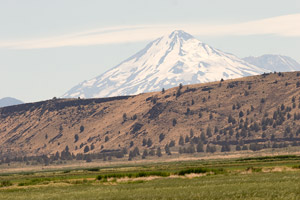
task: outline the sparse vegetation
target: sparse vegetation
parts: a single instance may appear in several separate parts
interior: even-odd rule
[[[177,122],[178,121],[174,118],[172,121],[172,125],[175,126],[176,126]]]
[[[82,124],[80,127],[80,132],[81,134],[84,130],[84,126]]]
[[[78,134],[75,134],[74,139],[75,139],[74,143],[76,143],[79,139],[79,138]]]
[[[161,133],[159,136],[159,142],[163,141],[165,137],[165,134]]]
[[[84,153],[90,152],[88,151],[90,150],[89,146],[85,146],[84,151]]]
[[[184,199],[241,199],[239,198],[248,199],[261,198],[266,199],[276,196],[281,196],[285,199],[297,199],[299,186],[299,156],[291,155],[284,155],[282,156],[254,157],[238,159],[202,161],[183,161],[179,162],[138,164],[133,167],[124,165],[107,167],[83,168],[64,170],[59,169],[49,172],[38,172],[6,174],[1,174],[1,188],[0,199],[7,199],[67,199],[118,199],[120,198],[131,199],[133,190],[137,199],[173,199],[177,198]],[[281,170],[283,172],[275,172]]]
[[[122,118],[123,116],[123,122],[127,121],[127,114],[125,113],[124,112]]]
[[[128,159],[127,155],[122,153],[124,146],[133,152],[133,148],[138,147],[142,154],[131,158],[136,159],[141,159],[143,152],[147,151],[146,157],[157,154],[157,147],[161,148],[162,157],[167,156],[172,159],[178,152],[205,156],[224,152],[226,154],[263,152],[296,150],[300,145],[300,107],[299,99],[300,93],[296,87],[297,81],[297,73],[280,73],[224,81],[222,87],[218,87],[219,83],[209,83],[192,86],[180,86],[169,90],[163,96],[161,92],[129,97],[120,97],[104,99],[55,100],[55,106],[46,102],[35,103],[22,107],[1,108],[0,121],[3,125],[0,129],[1,134],[6,138],[3,142],[14,147],[9,150],[0,146],[0,164],[6,165],[17,163],[25,163],[29,165],[54,165],[70,161],[85,161],[98,159],[97,155],[103,160]],[[58,154],[53,155],[49,153],[52,147],[57,148]],[[31,122],[27,121],[27,113],[32,113]],[[180,97],[176,98],[176,91],[180,90]],[[28,148],[24,148],[23,144],[33,144]],[[46,111],[36,109],[45,107]],[[38,156],[26,156],[30,155],[35,154]],[[145,99],[147,103],[144,107]],[[41,137],[44,142],[40,141]]]

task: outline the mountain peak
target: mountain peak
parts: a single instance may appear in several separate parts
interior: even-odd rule
[[[176,30],[172,32],[169,36],[170,39],[177,39],[177,38],[187,41],[185,40],[194,39],[194,37],[188,33],[182,30]]]
[[[167,89],[172,87],[177,86],[181,83],[185,85],[207,82],[218,81],[222,79],[230,79],[259,74],[268,71],[258,67],[251,65],[235,56],[213,48],[206,44],[198,40],[191,35],[181,30],[176,30],[169,34],[155,40],[150,43],[142,50],[105,73],[93,79],[84,82],[76,86],[62,96],[65,97],[80,97],[84,98],[117,96],[124,95],[131,95],[148,92],[161,90],[163,88]]]

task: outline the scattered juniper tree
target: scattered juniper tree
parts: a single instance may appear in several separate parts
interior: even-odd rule
[[[167,155],[171,155],[171,152],[168,144],[166,144],[165,147],[165,151]]]
[[[190,108],[187,108],[186,113],[186,115],[189,115],[190,113]]]
[[[181,90],[183,86],[181,82],[179,85],[179,89]]]
[[[242,110],[241,112],[240,110],[239,115],[240,118],[244,116],[244,114]]]
[[[175,126],[177,124],[177,120],[174,118],[172,121],[172,125]]]
[[[159,142],[163,141],[165,137],[165,134],[161,133],[159,136]]]
[[[210,126],[208,126],[206,130],[206,133],[207,137],[210,137],[208,138],[212,137],[212,134]]]
[[[180,146],[178,151],[180,155],[181,154],[183,153],[183,150]]]
[[[202,112],[200,111],[198,115],[200,119],[201,117],[202,119]],[[300,106],[300,103],[299,104]]]
[[[128,160],[130,161],[135,157],[133,151],[131,151],[129,152],[129,156]]]
[[[169,147],[174,147],[175,145],[175,141],[173,140],[171,140],[169,144]]]
[[[75,139],[74,143],[76,143],[79,139],[79,138],[78,134],[75,134],[74,139]]]
[[[228,123],[232,123],[233,125],[237,122],[236,121],[230,114],[228,117]]]
[[[194,137],[194,133],[193,129],[190,129],[190,138],[193,138]]]
[[[227,142],[226,144],[222,145],[221,152],[230,152],[231,148],[230,150],[230,146]]]
[[[137,155],[135,156],[140,155],[139,148],[137,147],[135,147],[133,151],[134,155]]]
[[[84,126],[82,124],[80,127],[80,132],[81,134],[84,130]]]
[[[153,149],[152,148],[149,152],[150,157],[151,156],[154,156],[155,154],[155,150]]]
[[[137,119],[137,115],[135,113],[132,118],[132,120],[136,120]]]
[[[127,119],[127,114],[125,113],[123,113],[123,121],[124,123]]]
[[[216,146],[214,145],[207,144],[206,151],[208,153],[212,153],[216,152]]]
[[[203,131],[200,136],[200,140],[204,142],[206,141],[206,136]]]
[[[147,147],[151,147],[153,143],[151,139],[149,138],[148,137],[147,143]]]
[[[190,140],[189,136],[186,135],[185,139],[185,143],[188,143]]]
[[[147,145],[147,141],[146,138],[143,138],[142,142],[142,146],[146,146]]]
[[[157,150],[156,155],[159,157],[163,156],[162,155],[160,147],[158,147]]]
[[[84,149],[84,153],[87,153],[90,149],[88,148],[90,147],[86,145]]]
[[[92,143],[90,149],[93,150],[95,149],[94,143],[93,145]]]
[[[241,107],[240,103],[238,102],[237,101],[236,108],[236,109],[240,109]]]
[[[219,131],[217,126],[215,126],[214,131],[215,134]]]
[[[191,154],[195,153],[195,148],[193,144],[192,144],[186,149],[186,153],[190,153]]]
[[[144,149],[142,156],[142,159],[144,159],[148,156],[148,152],[147,149]]]
[[[184,140],[183,136],[180,136],[180,138],[178,144],[182,146],[184,145]]]
[[[243,145],[242,150],[248,150],[248,146],[247,145]]]
[[[132,141],[130,141],[130,147],[134,146],[134,142]]]
[[[203,143],[201,142],[199,142],[196,147],[197,152],[204,152]]]
[[[89,162],[87,163],[92,162],[92,158],[90,154],[87,154],[86,159],[85,157],[86,162]]]

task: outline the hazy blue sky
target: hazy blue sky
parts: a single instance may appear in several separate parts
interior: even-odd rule
[[[14,97],[26,102],[42,100],[60,96],[78,83],[92,78],[99,75],[141,49],[150,41],[175,29],[182,29],[192,34],[200,40],[214,47],[241,57],[250,56],[258,56],[264,54],[280,54],[290,56],[300,62],[300,0],[274,0],[187,0],[93,0],[5,0],[0,0],[0,98],[8,96]]]

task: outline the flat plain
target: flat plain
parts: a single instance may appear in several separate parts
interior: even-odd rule
[[[183,161],[133,164],[88,168],[57,169],[46,171],[38,171],[11,173],[4,173],[0,175],[1,184],[0,193],[0,199],[68,199],[300,199],[300,156],[294,155],[278,156],[254,157],[238,159],[226,159]]]

